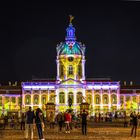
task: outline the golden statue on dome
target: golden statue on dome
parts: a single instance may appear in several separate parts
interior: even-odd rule
[[[69,21],[71,25],[72,23],[72,19],[73,21],[74,17],[75,16],[69,15],[70,19]]]

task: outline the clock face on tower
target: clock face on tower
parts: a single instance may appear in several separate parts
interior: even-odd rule
[[[71,62],[75,59],[72,57],[68,57],[68,61]]]

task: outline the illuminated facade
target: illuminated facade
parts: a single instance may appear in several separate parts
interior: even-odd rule
[[[65,111],[68,107],[68,101],[70,97],[73,103],[72,106],[73,110],[76,112],[80,110],[79,105],[82,102],[88,102],[90,105],[90,114],[97,112],[110,112],[118,110],[129,110],[127,111],[135,110],[139,111],[140,101],[140,87],[135,87],[131,85],[129,87],[125,86],[121,86],[119,81],[112,81],[109,79],[104,80],[102,79],[86,80],[85,71],[85,45],[80,42],[77,42],[75,34],[75,29],[71,22],[66,30],[66,34],[65,41],[58,44],[56,48],[57,54],[56,59],[57,69],[57,73],[56,80],[52,81],[47,81],[39,80],[41,81],[34,80],[30,82],[22,82],[21,86],[11,86],[13,85],[5,86],[0,86],[0,114],[9,111],[21,111],[19,110],[25,111],[30,105],[34,109],[39,107],[45,110],[45,104],[49,102],[54,102],[56,105],[56,112],[61,111]]]
[[[79,111],[79,103],[87,101],[90,105],[90,110],[105,111],[109,111],[113,108],[116,110],[120,108],[120,86],[119,82],[103,81],[86,81],[85,78],[85,45],[80,42],[77,42],[75,34],[75,29],[72,24],[71,22],[66,30],[66,33],[65,42],[60,42],[62,43],[58,44],[56,49],[57,51],[56,63],[57,65],[57,74],[56,81],[52,82],[23,82],[22,85],[22,102],[23,108],[30,106],[34,108],[39,107],[44,108],[44,104],[50,101],[50,100],[54,102],[56,105],[56,111],[65,111],[68,107],[68,99],[71,98],[73,102],[72,109],[73,107],[74,111]]]
[[[13,84],[9,83],[9,85],[6,85],[0,86],[0,116],[3,113],[7,113],[9,111],[16,111],[16,112],[22,109],[22,94],[21,87],[19,84],[18,87],[15,83]]]

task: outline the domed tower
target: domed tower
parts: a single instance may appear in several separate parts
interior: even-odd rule
[[[69,25],[66,30],[66,33],[65,42],[61,42],[61,43],[57,45],[57,60],[56,58],[57,66],[57,80],[61,80],[60,81],[71,79],[76,80],[82,81],[80,80],[85,80],[85,46],[81,43],[76,41],[75,30],[75,29],[72,24],[72,20],[73,18],[74,17],[70,16],[70,21]]]

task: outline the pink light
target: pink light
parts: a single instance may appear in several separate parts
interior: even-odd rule
[[[22,87],[25,89],[54,89],[55,87],[56,86],[51,86],[45,85],[47,86],[43,86],[39,85],[41,86],[38,85],[34,86],[36,85],[32,86],[26,86],[26,85]]]
[[[112,89],[116,89],[120,87],[117,85],[88,85],[87,87],[90,89],[110,89],[108,88]]]

